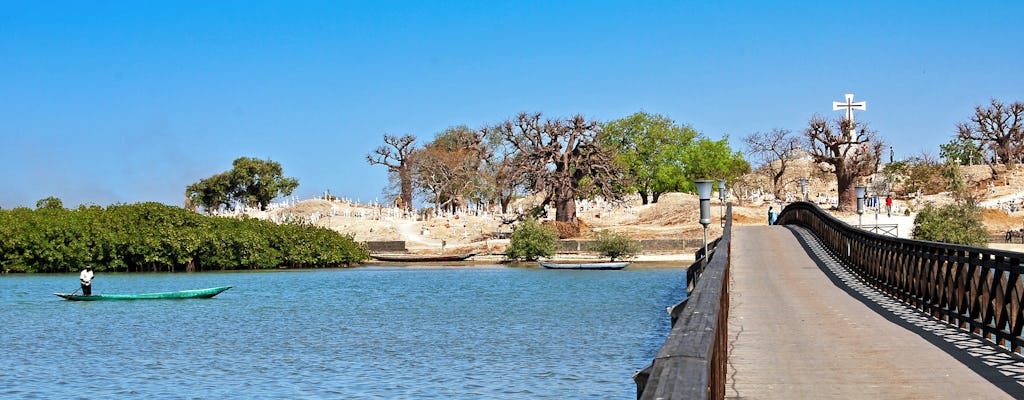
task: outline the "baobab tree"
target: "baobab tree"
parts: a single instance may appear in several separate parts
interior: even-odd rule
[[[387,167],[389,172],[398,175],[400,190],[401,207],[406,210],[412,210],[413,187],[412,176],[412,166],[411,157],[415,151],[414,143],[416,138],[410,135],[400,137],[385,134],[384,139],[386,145],[378,147],[373,153],[367,155],[367,161],[372,165],[383,165]]]
[[[516,117],[490,128],[499,133],[515,148],[516,154],[512,161],[512,168],[518,175],[526,178],[528,187],[535,192],[546,194],[545,203],[550,202],[554,204],[556,220],[576,225],[576,200],[584,189],[584,183],[589,182],[594,192],[610,199],[619,198],[623,175],[616,163],[613,150],[600,144],[602,132],[598,122],[586,120],[583,116],[577,115],[569,119],[548,119],[543,121],[540,113],[521,113]]]
[[[975,106],[975,112],[968,122],[957,124],[957,137],[962,140],[977,143],[979,150],[986,145],[994,152],[997,163],[1010,164],[1024,153],[1024,103],[1018,102],[1006,105],[992,98],[989,107]]]
[[[866,125],[843,118],[831,121],[816,115],[810,121],[805,133],[809,150],[814,161],[825,171],[830,170],[836,177],[839,194],[838,209],[846,212],[856,205],[855,187],[859,178],[872,175],[877,171],[884,142],[877,138],[876,132],[867,129]]]

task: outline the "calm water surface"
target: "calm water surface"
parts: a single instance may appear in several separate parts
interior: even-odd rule
[[[330,270],[173,274],[97,274],[94,293],[135,293],[169,291],[231,285],[235,287],[213,299],[112,302],[68,302],[50,294],[77,289],[77,275],[2,276],[0,284],[0,398],[183,398],[538,399],[635,399],[632,374],[649,363],[670,329],[665,308],[680,300],[684,270],[673,268],[646,269],[633,267],[620,271],[554,271],[532,268],[475,267],[463,268],[372,267]]]

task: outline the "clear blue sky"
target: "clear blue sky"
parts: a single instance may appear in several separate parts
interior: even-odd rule
[[[0,207],[30,206],[46,196],[59,196],[67,206],[155,201],[181,206],[185,186],[231,168],[232,159],[243,156],[273,159],[301,183],[295,194],[305,199],[323,191],[371,202],[387,183],[385,168],[364,161],[386,133],[415,135],[423,143],[448,126],[494,124],[525,110],[559,118],[579,114],[606,122],[639,111],[662,114],[716,139],[728,134],[735,150],[743,150],[740,137],[774,128],[802,131],[811,115],[837,116],[830,106],[848,92],[867,102],[867,110],[856,113],[894,147],[898,157],[937,152],[977,105],[994,98],[1005,102],[1024,101],[1024,49],[1017,39],[1024,2],[872,1],[624,1],[406,1],[17,1],[0,2]]]

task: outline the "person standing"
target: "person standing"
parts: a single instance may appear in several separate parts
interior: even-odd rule
[[[775,223],[777,215],[776,214],[773,208],[773,206],[770,206],[768,212],[768,223],[769,225],[773,225]]]
[[[886,202],[887,212],[887,214],[891,219],[893,201],[891,197],[891,195],[887,195],[885,202]]]
[[[81,289],[84,295],[91,296],[91,282],[94,277],[94,274],[92,266],[88,265],[81,271],[80,275]]]

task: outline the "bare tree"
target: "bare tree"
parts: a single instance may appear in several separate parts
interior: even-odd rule
[[[514,197],[526,183],[525,177],[514,170],[514,160],[517,154],[514,146],[505,140],[502,131],[493,127],[484,127],[479,131],[485,139],[486,155],[482,169],[483,176],[488,183],[484,186],[490,193],[490,197],[498,203],[502,214],[507,214],[509,205]]]
[[[766,133],[757,132],[742,138],[748,147],[750,155],[757,158],[761,163],[761,169],[770,177],[772,182],[773,192],[777,198],[781,198],[781,182],[789,163],[793,158],[799,143],[799,138],[793,135],[790,130],[776,128]]]
[[[487,156],[482,134],[463,126],[445,129],[434,140],[418,150],[413,158],[414,185],[434,198],[436,208],[453,210],[457,207],[465,204],[467,199],[479,190],[481,164]]]
[[[414,143],[416,137],[409,135],[400,137],[385,134],[384,138],[385,146],[380,146],[372,153],[367,155],[367,161],[372,165],[385,165],[391,173],[397,174],[399,178],[401,205],[403,209],[412,210],[413,183],[412,178],[411,157],[415,150]]]
[[[512,160],[512,168],[516,174],[524,177],[533,191],[546,193],[545,203],[552,202],[555,208],[557,221],[576,224],[576,200],[587,181],[594,191],[609,199],[619,198],[619,194],[616,190],[623,176],[616,163],[612,150],[600,145],[601,130],[598,122],[585,120],[582,116],[578,115],[566,120],[558,119],[541,120],[541,114],[520,113],[515,119],[508,120],[492,128],[501,133],[516,150],[516,155]]]
[[[830,170],[835,174],[839,195],[838,210],[847,211],[856,205],[855,187],[859,178],[872,175],[877,171],[884,142],[876,137],[876,133],[860,123],[855,123],[846,118],[830,121],[816,115],[810,121],[805,133],[812,158],[824,170]]]
[[[968,141],[972,141],[979,144],[978,150],[987,145],[992,150],[998,163],[1010,164],[1024,153],[1024,103],[1018,102],[1006,105],[992,98],[989,107],[975,106],[975,113],[968,122],[957,124],[958,133],[957,137]],[[995,170],[990,160],[986,160],[994,174]]]

